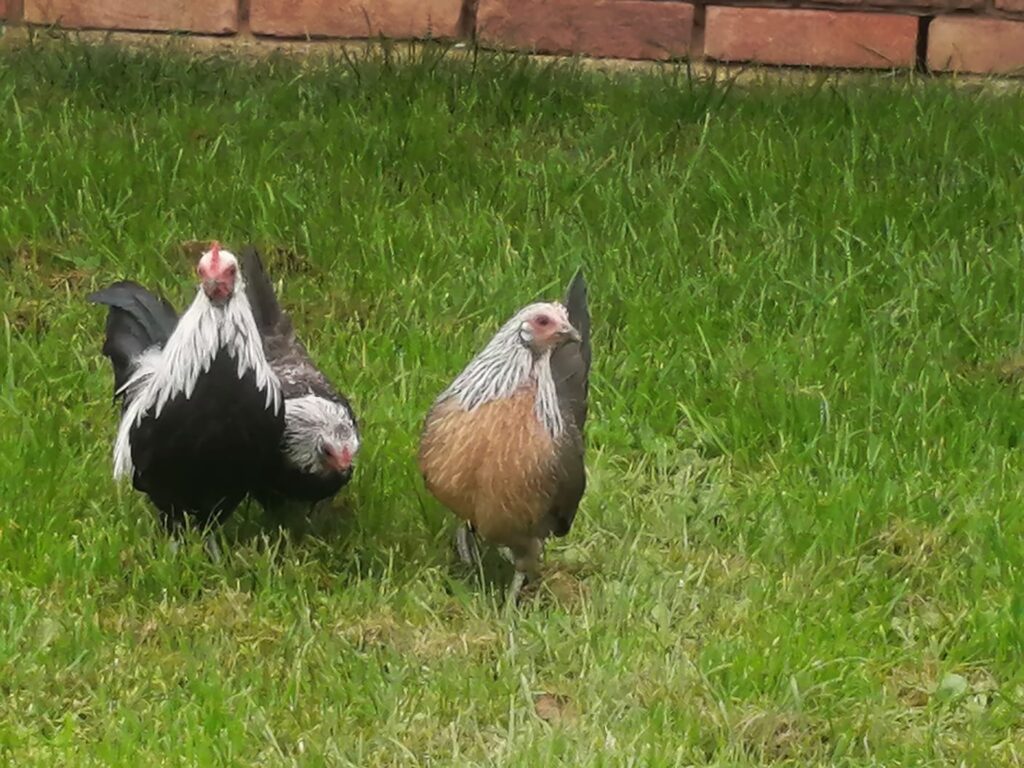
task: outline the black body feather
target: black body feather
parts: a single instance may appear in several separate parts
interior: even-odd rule
[[[207,373],[199,378],[191,398],[180,393],[169,401],[158,418],[144,417],[131,432],[134,488],[147,494],[161,513],[165,526],[172,531],[183,525],[187,517],[201,527],[218,524],[233,512],[248,493],[261,484],[265,475],[274,464],[283,427],[283,407],[276,414],[266,408],[266,393],[257,388],[254,372],[248,371],[239,380],[236,361],[224,350],[220,351]]]
[[[351,480],[353,473],[352,468],[344,472],[333,472],[329,475],[321,475],[303,471],[282,460],[279,454],[269,481],[265,478],[257,486],[253,493],[254,498],[266,509],[277,509],[290,502],[300,502],[312,505],[334,496]]]

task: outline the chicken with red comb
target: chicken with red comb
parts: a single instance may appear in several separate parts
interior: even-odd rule
[[[115,395],[123,405],[114,451],[114,478],[131,477],[134,487],[150,497],[170,533],[178,535],[188,520],[206,529],[229,515],[273,464],[284,427],[284,411],[280,384],[266,357],[246,292],[243,273],[235,256],[214,242],[197,263],[200,286],[192,303],[179,319],[172,305],[136,283],[124,280],[87,296],[89,301],[108,306],[104,354],[110,358],[114,373]],[[216,556],[216,543],[208,536],[206,542],[211,555]]]
[[[476,535],[506,549],[515,569],[508,600],[514,602],[525,583],[536,578],[545,541],[550,535],[567,536],[585,489],[584,438],[591,358],[589,301],[582,272],[576,272],[563,303],[534,303],[516,313],[435,401],[426,418],[419,451],[419,466],[428,490],[463,521],[456,534],[460,557],[469,564],[478,561]]]

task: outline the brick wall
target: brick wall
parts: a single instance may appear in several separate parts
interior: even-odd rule
[[[930,70],[1024,75],[1024,0],[713,0],[709,3],[677,0],[0,0],[0,18],[11,24],[56,25],[68,28],[194,33],[261,38],[476,38],[486,47],[545,53],[656,60],[679,59],[829,67],[886,69],[924,67]]]

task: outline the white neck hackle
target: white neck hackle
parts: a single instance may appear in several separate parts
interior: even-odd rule
[[[535,415],[551,437],[558,440],[564,432],[565,427],[550,366],[551,348],[535,351],[523,342],[520,332],[525,319],[534,313],[552,305],[548,304],[532,304],[522,309],[502,327],[486,346],[466,367],[440,397],[439,401],[454,399],[464,410],[471,411],[491,401],[509,397],[522,387],[532,384],[536,385]]]
[[[121,420],[114,450],[114,478],[130,477],[133,472],[130,438],[131,430],[146,416],[158,417],[169,401],[179,395],[190,398],[201,375],[208,372],[214,360],[223,348],[237,363],[237,373],[239,380],[249,371],[254,372],[257,388],[266,393],[266,407],[276,413],[283,407],[280,384],[266,359],[241,275],[238,275],[232,297],[223,305],[213,305],[201,288],[187,311],[182,316],[162,351],[150,350],[141,356],[132,375],[122,388],[128,402]]]

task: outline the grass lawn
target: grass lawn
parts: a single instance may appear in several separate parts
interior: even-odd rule
[[[369,56],[353,61],[233,60],[89,48],[58,41],[0,55],[0,757],[15,766],[314,765],[351,766],[1024,765],[1024,405],[1021,401],[1024,282],[1024,102],[1019,93],[904,77],[825,78],[804,87],[691,82],[684,72],[603,74],[509,57]],[[197,543],[172,557],[145,499],[111,481],[111,372],[100,351],[104,314],[84,293],[125,276],[156,286],[181,307],[194,294],[193,261],[184,242],[209,239],[262,245],[309,347],[352,399],[363,421],[364,445],[354,481],[298,541],[270,533],[258,508],[242,509],[223,533],[230,557],[214,566]],[[588,490],[572,535],[549,546],[544,586],[512,616],[501,609],[510,569],[493,560],[484,583],[454,564],[451,516],[424,492],[413,459],[427,405],[514,309],[539,297],[557,297],[578,264],[587,268],[595,326]]]

